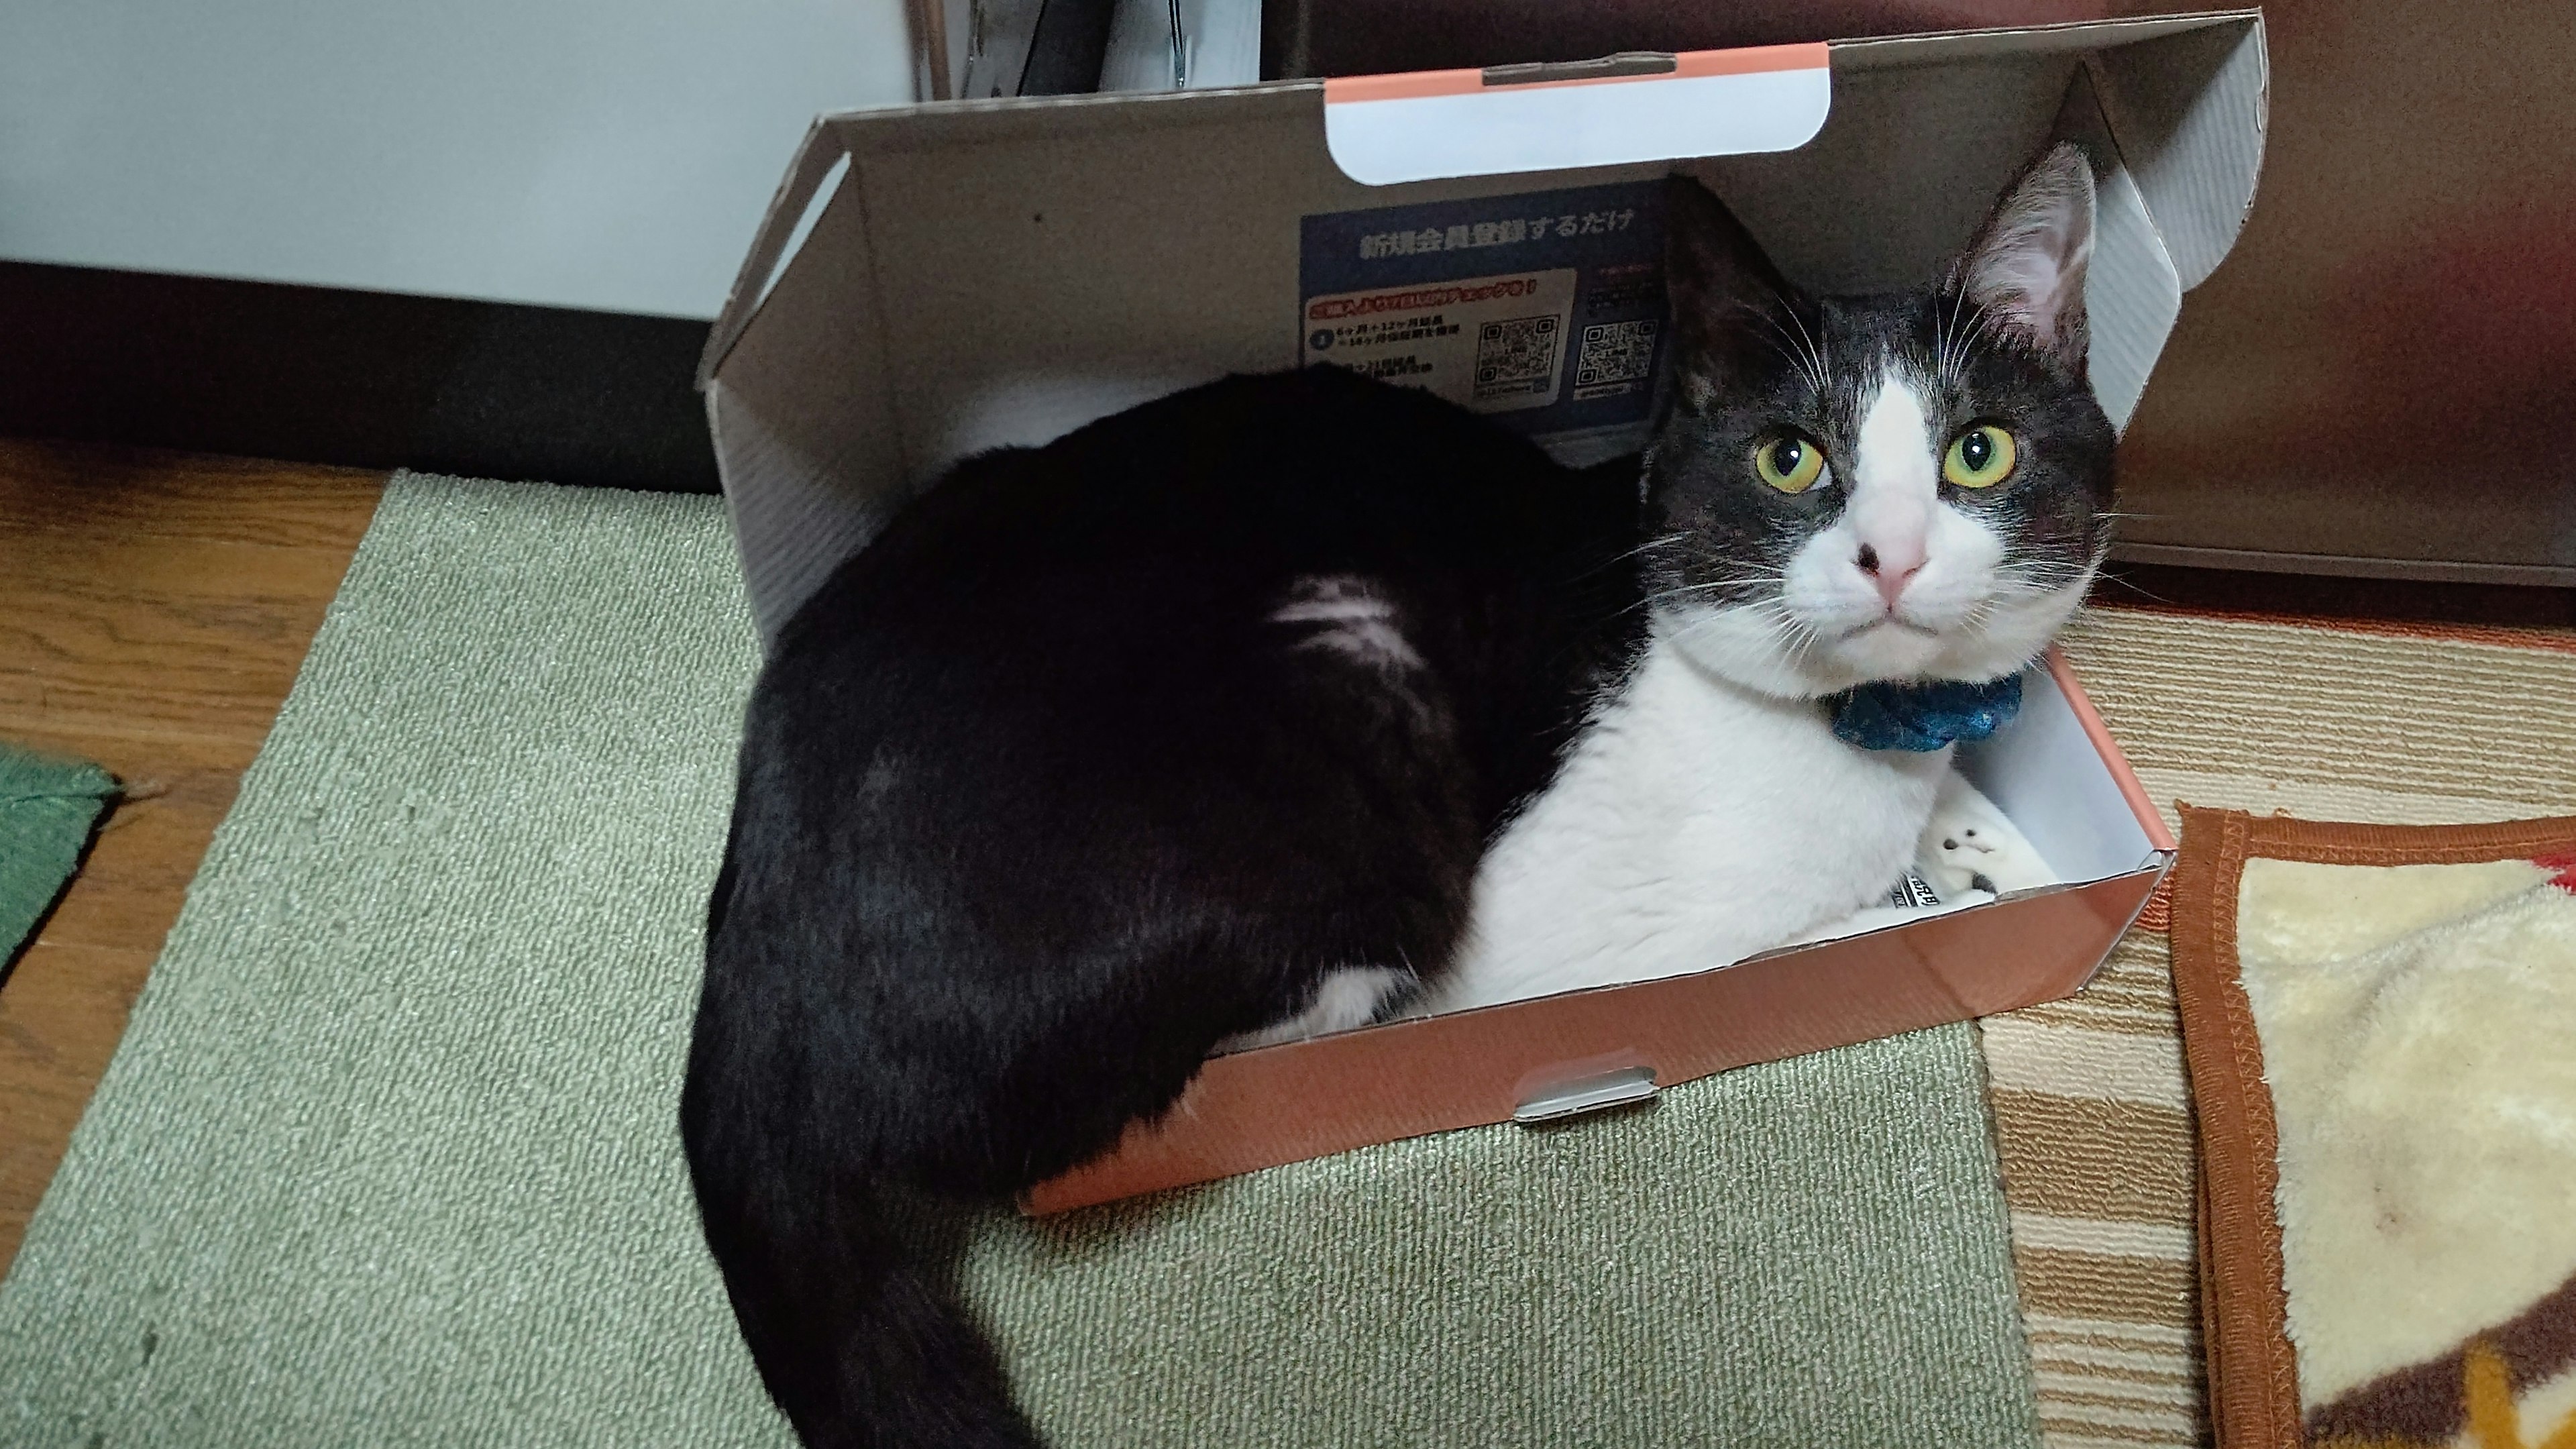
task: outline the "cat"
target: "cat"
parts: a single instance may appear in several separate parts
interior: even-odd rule
[[[1945,780],[1915,854],[1914,871],[1945,901],[1978,892],[1992,898],[2058,883],[2058,877],[2023,834],[1994,803],[1955,772]]]
[[[1524,439],[1447,402],[1329,368],[1219,381],[1100,420],[1047,445],[969,458],[841,567],[780,632],[748,704],[729,844],[706,911],[706,969],[679,1117],[706,1238],[765,1386],[808,1446],[1034,1446],[1000,1364],[943,1278],[967,1204],[998,1201],[1094,1156],[1172,1104],[1211,1050],[1353,1027],[1457,992],[1716,963],[1881,899],[1923,831],[1951,752],[1866,750],[1837,737],[1832,697],[1896,680],[1995,681],[2027,665],[2078,604],[2105,548],[2113,432],[2086,385],[2083,292],[2094,206],[2088,163],[2059,146],[2013,183],[1943,286],[1871,299],[1810,298],[1787,283],[1716,197],[1686,178],[1667,182],[1673,373],[1643,460],[1570,471]]]

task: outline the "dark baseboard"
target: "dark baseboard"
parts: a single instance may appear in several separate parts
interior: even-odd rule
[[[718,480],[694,372],[709,324],[682,319],[0,261],[0,434],[113,443],[296,461],[667,491],[715,491]]]
[[[2234,570],[2113,560],[2095,586],[2095,602],[2216,612],[2288,615],[2310,619],[2443,626],[2466,625],[2564,630],[2576,627],[2576,589],[2510,584]]]

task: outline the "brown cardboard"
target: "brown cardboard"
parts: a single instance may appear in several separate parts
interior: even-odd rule
[[[1231,90],[988,101],[828,115],[808,134],[711,335],[701,376],[755,616],[765,634],[918,488],[975,448],[1046,440],[1095,417],[1228,372],[1273,370],[1296,363],[1297,219],[1310,214],[1647,177],[1675,169],[1670,162],[1366,188],[1337,170],[1323,142],[1324,83],[1293,82]],[[2265,87],[2259,16],[2230,13],[1833,43],[1831,112],[1816,138],[1796,151],[1694,162],[1795,280],[1823,292],[1914,285],[1956,251],[2010,175],[2053,134],[2091,141],[2102,198],[2089,298],[2096,387],[2117,423],[2132,409],[2188,286],[2215,264],[2249,206],[2260,152]]]
[[[1163,1123],[1134,1127],[1117,1151],[1028,1193],[1027,1211],[1050,1213],[1441,1130],[1512,1121],[1517,1106],[1542,1089],[1622,1066],[1648,1066],[1659,1088],[1717,1072],[2054,1000],[2078,989],[2145,902],[2162,873],[2157,865],[2112,879],[1679,977],[1600,988],[1227,1056],[1211,1060]]]
[[[2047,666],[2113,794],[2112,807],[2132,812],[2144,854],[2133,868],[1918,922],[1773,953],[1687,975],[1588,989],[1222,1056],[1211,1061],[1164,1120],[1133,1126],[1115,1152],[1031,1190],[1023,1204],[1031,1213],[1055,1212],[1431,1132],[1511,1121],[1521,1106],[1552,1088],[1631,1066],[1651,1069],[1657,1089],[1724,1070],[2000,1012],[2067,996],[2083,986],[2157,888],[2176,845],[2058,655]]]
[[[1321,83],[1133,96],[983,102],[826,116],[807,137],[712,334],[701,373],[750,595],[764,637],[900,506],[962,455],[998,444],[1042,442],[1101,415],[1228,372],[1277,370],[1299,357],[1299,219],[1311,215],[1695,173],[1717,188],[1795,281],[1828,292],[1917,285],[1958,249],[2014,170],[2053,136],[2082,141],[2094,162],[2101,207],[2089,288],[2096,390],[2116,423],[2129,416],[2189,287],[2222,257],[2249,204],[2261,149],[2265,84],[2260,17],[2226,13],[1833,43],[1813,62],[1703,58],[1675,73],[1829,72],[1830,104],[1804,143],[1758,154],[1664,158],[1543,174],[1465,175],[1363,187],[1335,165]],[[1650,1067],[1657,1084],[2051,999],[2081,985],[2154,889],[2173,844],[2062,662],[2052,658],[2017,723],[1961,762],[2069,882],[1994,904],[1677,977],[1575,992],[1216,1058],[1162,1123],[1135,1129],[1118,1151],[1031,1194],[1048,1211],[1447,1128],[1502,1121],[1565,1083]],[[1575,81],[1632,108],[1651,76]],[[1361,89],[1397,99],[1459,90],[1446,81]]]

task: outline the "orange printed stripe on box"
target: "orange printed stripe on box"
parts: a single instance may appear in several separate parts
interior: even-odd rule
[[[1676,53],[1674,70],[1651,73],[1532,81],[1488,87],[1483,70],[1471,68],[1332,78],[1325,81],[1326,105],[1408,99],[1483,92],[1520,93],[1546,89],[1623,84],[1699,77],[1829,68],[1829,46],[1823,42]]]

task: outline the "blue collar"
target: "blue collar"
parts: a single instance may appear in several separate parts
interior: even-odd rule
[[[2018,674],[1984,684],[1945,680],[1911,684],[1876,682],[1827,698],[1835,737],[1868,750],[1934,751],[1955,741],[1983,740],[2015,717],[2021,702],[2021,680]]]

